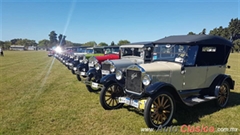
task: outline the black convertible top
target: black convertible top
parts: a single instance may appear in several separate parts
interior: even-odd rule
[[[129,44],[131,45],[146,45],[153,44],[153,42],[151,41],[145,41],[141,42],[135,42]]]
[[[232,46],[234,45],[231,42],[223,38],[224,37],[209,35],[173,35],[175,36],[171,36],[163,38],[153,42],[155,44],[180,44],[199,45],[225,45],[233,47]]]

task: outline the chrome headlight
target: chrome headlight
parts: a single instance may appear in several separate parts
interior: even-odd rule
[[[96,59],[94,59],[93,63],[94,65],[98,63],[98,60]]]
[[[83,62],[85,64],[87,64],[88,63],[88,59],[84,59]]]
[[[96,63],[95,66],[96,70],[100,70],[101,66],[99,63]]]
[[[118,70],[117,70],[115,75],[117,80],[121,80],[123,76],[123,75],[122,71]]]
[[[151,82],[151,77],[150,76],[146,74],[147,75],[144,75],[142,79],[142,83],[146,86],[148,86]]]
[[[115,72],[116,68],[115,66],[111,64],[110,66],[110,70],[112,73]]]

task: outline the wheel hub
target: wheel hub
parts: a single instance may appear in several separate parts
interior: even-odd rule
[[[164,108],[163,107],[159,107],[158,109],[158,113],[161,114],[163,114],[164,110]]]

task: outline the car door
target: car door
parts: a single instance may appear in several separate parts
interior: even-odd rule
[[[201,66],[197,67],[185,67],[185,73],[183,75],[183,90],[197,89],[201,88],[205,88],[206,86],[206,78],[207,74],[208,66]]]
[[[199,47],[195,45],[196,46],[190,46],[187,51],[187,53],[185,57],[184,69],[183,78],[183,90],[197,89],[201,88],[205,88],[206,86],[206,79],[208,67],[207,65],[197,65],[196,61],[198,52],[199,52]]]

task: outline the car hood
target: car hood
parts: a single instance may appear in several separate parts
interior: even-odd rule
[[[95,56],[99,63],[101,63],[106,60],[108,60],[119,59],[119,55],[113,54],[108,54],[110,55],[99,56]]]
[[[151,77],[153,82],[165,82],[169,83],[171,82],[171,78],[172,76],[176,77],[182,74],[180,74],[180,73],[182,65],[179,63],[172,62],[160,61],[156,61],[156,62],[144,64],[140,64],[139,66],[143,68],[147,74],[149,74]]]

